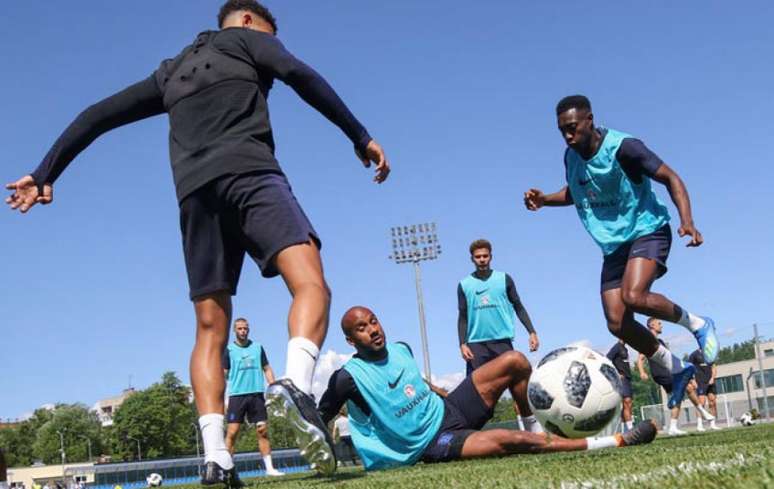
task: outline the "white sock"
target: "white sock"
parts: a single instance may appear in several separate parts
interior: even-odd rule
[[[272,459],[271,455],[269,454],[270,455],[263,456],[263,461],[267,472],[273,471],[275,470],[273,466]]]
[[[633,421],[631,420],[625,422],[626,432],[631,431],[633,428]]]
[[[6,481],[0,481],[0,489],[8,489],[8,485]]]
[[[648,359],[667,369],[672,374],[678,373],[684,369],[684,365],[682,360],[675,356],[663,345],[659,345],[658,350]]]
[[[518,417],[517,415],[517,420],[518,426],[520,431],[526,431],[525,425],[523,421],[523,419],[521,415],[519,415]]]
[[[307,394],[311,395],[313,375],[319,353],[319,348],[309,339],[302,337],[295,337],[290,339],[288,343],[287,358],[285,373],[285,377],[291,380],[299,390]]]
[[[702,406],[697,406],[697,409],[701,416],[699,419],[700,424],[702,420],[702,418],[707,419],[711,417],[710,413]]]
[[[204,459],[205,463],[212,461],[216,462],[223,469],[228,470],[234,467],[233,459],[226,447],[225,443],[224,420],[224,415],[215,413],[200,416],[199,421],[205,456]]]
[[[715,427],[716,429],[716,421],[713,419],[710,423],[710,427],[714,429]]]
[[[670,425],[669,427],[670,431],[673,430],[677,430],[678,428],[678,420],[676,419],[670,419]]]
[[[683,326],[687,329],[692,332],[696,331],[705,325],[705,320],[700,317],[688,312],[683,308],[681,317],[676,323]]]
[[[699,417],[697,420],[697,429],[702,429],[703,427],[703,421],[702,417]]]
[[[544,431],[542,426],[534,415],[529,415],[531,416],[522,417],[523,424],[527,431],[534,433],[543,433]]]
[[[590,437],[586,438],[587,444],[587,450],[591,450],[607,448],[616,447],[618,446],[618,442],[615,436],[606,436],[604,437]]]

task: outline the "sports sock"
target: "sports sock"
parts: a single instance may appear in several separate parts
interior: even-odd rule
[[[632,430],[633,428],[633,422],[631,419],[630,421],[626,421],[625,424],[626,430],[627,432]]]
[[[291,380],[299,390],[307,394],[311,394],[313,375],[319,353],[319,348],[309,339],[302,337],[293,337],[288,341],[287,359],[285,373],[285,377]]]
[[[703,428],[703,420],[701,416],[697,418],[697,429],[700,430]]]
[[[710,423],[710,427],[713,429],[717,428],[716,425],[716,421],[713,419]]]
[[[693,314],[684,309],[681,309],[682,313],[680,319],[676,322],[687,329],[691,332],[695,332],[705,325],[705,320],[700,317]]]
[[[517,420],[518,426],[520,431],[526,431],[525,425],[523,421],[523,419],[521,415],[519,415],[518,417],[517,415]]]
[[[544,432],[543,428],[540,423],[534,415],[529,415],[531,416],[522,417],[523,424],[526,431],[533,433],[540,433]]]
[[[267,472],[274,471],[271,454],[262,457]]]
[[[701,416],[699,419],[699,423],[701,423],[702,419],[702,418],[707,419],[711,417],[710,413],[702,406],[697,406],[697,410],[698,410]]]
[[[234,467],[232,456],[228,451],[225,444],[224,423],[224,415],[215,413],[200,416],[199,422],[204,449],[205,458],[204,456],[205,463],[212,461],[216,462],[222,469],[229,470]]]
[[[604,437],[590,437],[586,438],[587,444],[587,450],[603,449],[604,448],[619,447],[619,439],[615,436],[606,436]]]
[[[670,423],[669,430],[677,430],[678,428],[678,420],[676,419],[670,419]]]
[[[675,356],[663,345],[659,345],[658,349],[649,359],[670,371],[672,375],[680,372],[685,368],[682,360]]]

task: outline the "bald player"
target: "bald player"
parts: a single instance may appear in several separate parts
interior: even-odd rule
[[[328,423],[335,417],[343,404],[347,403],[352,439],[367,470],[391,468],[423,461],[429,463],[515,454],[586,450],[610,447],[620,447],[649,443],[655,436],[657,427],[650,421],[644,421],[628,434],[573,440],[549,434],[502,429],[479,431],[491,417],[495,404],[506,389],[511,389],[522,401],[526,401],[527,387],[531,367],[524,355],[515,351],[506,352],[477,369],[449,394],[423,380],[409,346],[404,343],[389,343],[376,315],[369,308],[358,306],[347,310],[341,324],[346,341],[358,351],[344,366],[333,374],[319,404],[322,421]]]

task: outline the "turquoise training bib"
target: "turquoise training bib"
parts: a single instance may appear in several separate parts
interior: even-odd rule
[[[232,396],[264,392],[264,375],[263,368],[261,364],[262,350],[262,346],[256,342],[251,342],[248,346],[243,347],[233,342],[228,345],[230,364],[228,379],[228,386],[229,396]]]
[[[616,157],[617,152],[623,140],[632,136],[608,128],[597,154],[588,161],[584,160],[577,152],[570,148],[566,151],[567,183],[577,211],[583,225],[602,250],[605,256],[611,254],[621,245],[656,231],[670,221],[668,210],[653,192],[649,178],[644,177],[639,184],[632,182],[626,175]]]
[[[504,339],[514,339],[515,314],[513,306],[508,299],[506,289],[506,273],[494,271],[487,280],[482,280],[473,275],[469,275],[464,279],[460,283],[467,302],[467,317],[468,323],[466,343],[471,343]]]

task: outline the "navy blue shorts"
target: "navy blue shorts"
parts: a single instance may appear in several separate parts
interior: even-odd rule
[[[426,463],[446,462],[460,459],[465,441],[469,436],[482,428],[492,417],[494,410],[486,405],[472,382],[472,378],[469,376],[444,399],[445,408],[443,421],[436,435],[426,448],[422,456],[422,461]]]
[[[280,251],[290,246],[313,241],[319,248],[321,243],[310,222],[297,201],[284,174],[271,171],[222,176],[195,191],[180,202],[180,221],[186,266],[192,300],[215,292],[226,291],[235,296],[245,254],[249,254],[259,267],[264,278],[279,275],[273,260]]]
[[[621,388],[620,393],[623,398],[633,398],[633,392],[631,382],[632,381],[628,378],[624,376],[621,379]]]
[[[466,375],[470,375],[475,370],[504,353],[513,350],[512,340],[508,339],[502,339],[498,340],[494,340],[481,342],[467,343],[474,356],[472,360],[467,362],[466,371]]]
[[[268,420],[265,404],[265,399],[263,393],[254,393],[229,397],[227,412],[227,423],[244,423],[246,421],[250,423],[264,423]]]
[[[700,396],[706,396],[710,394],[717,395],[716,388],[715,384],[697,383],[697,389],[696,393]]]
[[[668,377],[653,377],[654,382],[658,385],[662,387],[666,392],[666,393],[671,395],[673,388],[672,380],[671,377],[667,378]]]
[[[611,254],[605,256],[601,273],[601,292],[621,287],[624,274],[629,259],[636,258],[645,258],[656,261],[658,265],[657,279],[667,273],[667,259],[671,248],[672,236],[670,225],[668,224],[653,233],[639,238],[631,242],[623,244]]]

